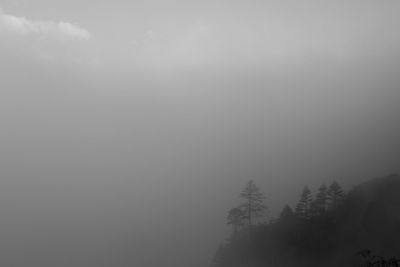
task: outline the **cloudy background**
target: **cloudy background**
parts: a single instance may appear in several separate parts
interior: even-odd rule
[[[43,0],[0,0],[0,261],[3,266],[39,267],[138,266],[193,267],[208,266],[215,250],[231,230],[225,225],[226,211],[238,204],[240,191],[251,178],[265,191],[272,216],[276,216],[285,203],[294,204],[303,186],[307,184],[314,190],[323,182],[330,183],[334,178],[347,188],[366,179],[400,171],[400,34],[400,1],[379,1],[207,1],[156,0],[138,1],[73,0],[65,1]]]

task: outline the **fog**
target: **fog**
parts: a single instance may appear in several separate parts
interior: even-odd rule
[[[400,127],[399,111],[400,89],[400,39],[397,33],[399,4],[393,1],[339,1],[332,3],[281,1],[218,2],[204,1],[145,1],[131,4],[123,1],[1,1],[0,6],[0,205],[1,265],[38,267],[55,266],[164,266],[185,267],[208,266],[217,247],[229,231],[226,221],[227,211],[238,204],[240,190],[252,178],[266,194],[271,217],[276,216],[285,203],[294,204],[305,184],[316,190],[321,182],[339,181],[346,189],[363,180],[399,171]]]

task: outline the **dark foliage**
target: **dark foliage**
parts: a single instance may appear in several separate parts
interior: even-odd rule
[[[235,234],[236,236],[237,233],[244,224],[245,214],[240,208],[232,208],[229,212],[227,218],[227,224],[233,226],[233,234]]]
[[[228,240],[214,265],[215,267],[234,266],[246,267],[271,266],[279,267],[304,266],[310,267],[315,266],[334,267],[338,266],[389,267],[399,266],[397,260],[391,255],[400,255],[400,178],[397,174],[386,177],[369,181],[354,188],[345,196],[344,192],[338,183],[334,182],[328,189],[325,185],[320,187],[313,202],[310,190],[306,187],[303,191],[295,213],[288,205],[283,209],[279,218],[275,221],[256,225],[249,231],[244,227],[233,237]],[[382,257],[365,258],[361,265],[354,253],[364,247],[368,247]]]
[[[371,251],[367,249],[359,252],[358,254],[363,258],[363,262],[358,266],[361,267],[400,267],[400,259],[399,259],[395,257],[386,258],[382,256],[373,255]]]
[[[307,186],[303,189],[302,193],[301,198],[299,202],[296,207],[296,211],[295,212],[298,217],[304,219],[310,219],[312,215],[312,204],[313,200],[312,199],[312,195],[310,190]]]

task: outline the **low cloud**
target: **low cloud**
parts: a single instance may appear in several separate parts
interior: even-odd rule
[[[5,13],[0,9],[0,27],[9,33],[19,35],[24,35],[35,36],[52,39],[60,41],[87,41],[90,39],[90,35],[89,31],[74,24],[67,22],[60,21],[58,22],[53,21],[37,20],[31,20],[24,17],[20,17]]]
[[[4,57],[0,65],[9,66],[18,61],[25,62],[24,65],[35,64],[39,66],[44,66],[50,63],[55,63],[61,66],[79,66],[93,68],[97,68],[101,62],[91,49],[93,42],[89,42],[91,35],[88,30],[70,22],[51,20],[36,20],[21,16],[9,14],[0,8],[0,56]]]

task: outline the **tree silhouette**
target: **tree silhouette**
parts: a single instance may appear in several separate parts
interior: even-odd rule
[[[311,211],[312,205],[311,207],[312,201],[312,197],[310,189],[307,186],[303,189],[300,200],[297,205],[296,208],[295,212],[298,217],[302,218],[307,219],[311,218]]]
[[[285,206],[281,212],[280,215],[280,220],[284,220],[288,218],[292,218],[294,214],[293,210],[292,209],[289,205],[285,205]]]
[[[327,193],[327,196],[330,202],[330,207],[334,209],[343,201],[344,197],[344,192],[341,186],[335,181],[330,185],[330,186]]]
[[[227,224],[233,226],[233,233],[236,235],[240,227],[244,224],[243,220],[245,217],[245,215],[243,211],[239,208],[232,208],[228,213],[227,220]]]
[[[263,203],[265,197],[257,185],[256,185],[251,179],[241,193],[240,197],[244,199],[244,201],[241,206],[242,209],[245,215],[244,217],[248,220],[248,225],[251,227],[253,219],[262,217],[266,213],[267,207]]]
[[[317,192],[316,198],[314,202],[315,211],[316,215],[320,215],[324,213],[326,211],[328,200],[328,189],[326,185],[324,184],[322,184],[319,189],[318,194]]]
[[[215,267],[273,266],[343,266],[366,267],[400,267],[400,260],[390,256],[399,254],[399,248],[400,232],[398,216],[398,203],[400,203],[400,176],[390,176],[366,182],[355,187],[348,193],[344,194],[340,186],[335,183],[331,186],[320,186],[315,195],[315,201],[311,202],[312,196],[309,188],[304,187],[297,209],[297,214],[287,205],[283,209],[278,220],[267,223],[256,224],[253,216],[253,226],[245,229],[250,231],[241,231],[236,235],[232,235],[218,251],[214,259]],[[329,201],[330,206],[335,201],[341,205],[336,209],[326,208],[323,214],[312,215],[312,204],[323,209],[330,188],[332,188],[330,193],[334,196],[333,201]],[[370,246],[384,257],[377,256],[369,251],[359,252],[365,259],[358,259],[354,254],[362,246]],[[260,190],[248,190],[255,187],[254,182],[249,182],[243,192]],[[243,221],[247,224],[247,212],[241,205],[240,209],[245,215]],[[232,208],[232,215],[236,214]]]

